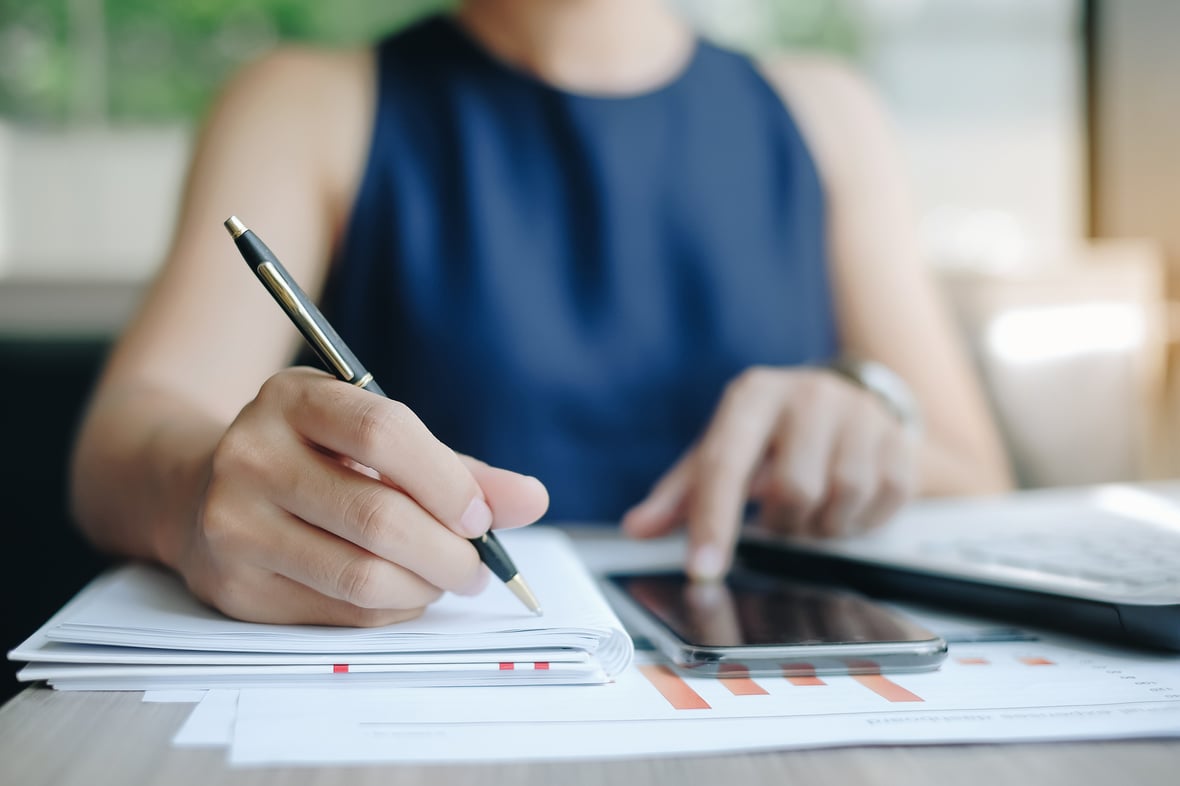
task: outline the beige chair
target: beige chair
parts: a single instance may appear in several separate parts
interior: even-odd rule
[[[1071,264],[1048,271],[1016,275],[953,272],[942,275],[947,294],[981,374],[1021,486],[1030,487],[1145,479],[1167,474],[1170,463],[1165,440],[1166,296],[1164,265],[1158,249],[1148,242],[1106,242],[1088,247]]]

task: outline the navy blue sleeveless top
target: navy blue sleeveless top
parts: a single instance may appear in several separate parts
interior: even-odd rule
[[[451,20],[434,16],[386,39],[377,49],[378,93],[371,149],[348,228],[325,293],[325,311],[389,396],[409,404],[438,438],[456,450],[541,479],[551,492],[550,520],[614,520],[636,503],[704,428],[727,381],[752,364],[804,364],[830,358],[837,341],[827,275],[823,195],[814,162],[782,101],[746,58],[702,41],[676,79],[650,92],[620,98],[566,93],[496,60]]]

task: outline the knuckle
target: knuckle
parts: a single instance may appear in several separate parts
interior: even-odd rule
[[[258,477],[267,473],[274,464],[273,456],[274,448],[258,431],[236,424],[227,430],[214,449],[211,460],[211,471],[213,479],[224,478]]]
[[[827,372],[819,372],[808,375],[802,387],[805,395],[812,401],[823,399],[847,400],[851,394],[855,394],[857,390],[851,383],[835,374]]]
[[[833,493],[841,497],[857,497],[866,493],[866,486],[863,476],[858,467],[847,463],[840,463],[833,468],[830,479],[831,488]]]
[[[248,441],[244,437],[242,429],[230,427],[225,433],[214,448],[211,460],[211,470],[214,478],[236,476],[240,468],[246,465],[251,449]]]
[[[791,387],[790,398],[800,411],[806,412],[813,407],[825,397],[825,375],[814,373],[804,373],[794,380]]]
[[[271,401],[280,399],[284,397],[291,386],[291,382],[288,375],[280,372],[269,377],[263,382],[259,389],[256,400],[267,401]]]
[[[732,380],[727,387],[726,392],[727,396],[741,399],[756,394],[772,385],[780,373],[771,367],[759,365],[755,365],[745,369]]]
[[[812,474],[805,474],[794,472],[782,472],[775,475],[773,485],[777,497],[784,503],[797,510],[811,510],[819,504],[823,491],[823,485],[819,478]]]
[[[229,505],[223,503],[221,492],[214,487],[207,497],[198,521],[199,533],[211,549],[216,551],[231,545],[239,538],[242,530],[240,523],[241,517],[234,514]]]
[[[383,488],[379,487],[372,487],[355,494],[349,502],[345,515],[345,519],[354,531],[354,542],[370,551],[383,552],[389,549],[396,538],[397,528]]]
[[[270,408],[281,409],[286,405],[298,409],[305,409],[312,401],[316,394],[317,386],[310,384],[307,376],[294,369],[286,369],[267,378],[260,387],[254,403]]]
[[[364,450],[374,450],[388,445],[408,422],[410,417],[409,409],[402,403],[393,400],[374,397],[374,401],[367,401],[359,405],[354,422],[355,438],[358,445]]]
[[[348,603],[359,608],[380,609],[388,599],[381,585],[381,562],[378,558],[370,556],[358,556],[345,563],[338,575],[336,583],[340,597]]]

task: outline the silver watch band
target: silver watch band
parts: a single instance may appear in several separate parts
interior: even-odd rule
[[[875,395],[899,420],[909,432],[919,435],[922,431],[922,420],[920,408],[916,398],[904,380],[896,373],[882,363],[853,357],[841,356],[827,363],[828,368],[851,382]]]

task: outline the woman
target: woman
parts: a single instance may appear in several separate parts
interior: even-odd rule
[[[747,500],[759,502],[764,520],[782,529],[835,535],[880,522],[912,495],[1003,490],[1008,473],[979,392],[918,259],[900,169],[879,110],[860,82],[833,63],[786,59],[760,65],[701,41],[658,0],[469,0],[453,16],[427,19],[369,51],[279,51],[240,73],[225,89],[199,139],[172,248],[155,285],[110,359],[80,434],[73,469],[73,506],[86,533],[104,549],[161,562],[179,572],[198,596],[233,617],[276,622],[376,625],[411,618],[443,591],[479,592],[487,577],[466,537],[539,519],[552,498],[552,519],[619,519],[632,536],[654,536],[685,524],[691,541],[687,569],[700,578],[724,573]],[[221,227],[228,215],[237,213],[269,243],[395,400],[384,400],[307,368],[288,368],[298,336],[247,272]],[[880,397],[821,365],[839,354],[870,358],[905,379],[923,413],[920,437]]]

